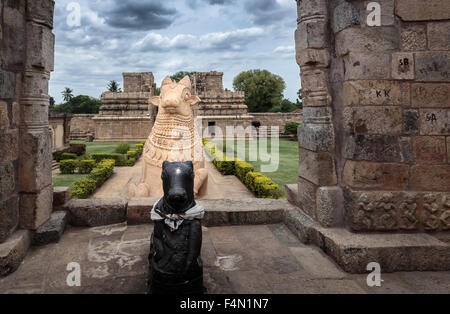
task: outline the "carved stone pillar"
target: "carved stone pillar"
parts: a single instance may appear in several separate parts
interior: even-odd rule
[[[295,33],[296,51],[296,58],[301,70],[304,122],[298,129],[299,145],[299,167],[298,204],[305,213],[325,226],[329,227],[341,224],[342,210],[342,193],[338,185],[335,162],[335,139],[332,121],[332,99],[329,89],[330,53],[328,33],[329,25],[328,9],[326,0],[304,0],[297,1],[298,9],[298,27]]]
[[[48,109],[49,105],[48,86],[48,81],[54,65],[54,36],[52,32],[53,24],[53,16],[54,0],[35,1],[29,0],[27,4],[26,19],[26,49],[25,72],[20,110],[21,114],[21,123],[20,127],[21,133],[20,164],[19,171],[21,199],[20,204],[20,224],[21,228],[34,230],[47,221],[50,216],[52,209],[53,190],[51,173],[52,151],[52,135],[48,128]]]

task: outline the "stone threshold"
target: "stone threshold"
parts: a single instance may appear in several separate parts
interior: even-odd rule
[[[324,228],[303,213],[299,208],[289,210],[285,214],[285,224],[303,243],[316,245],[320,248],[348,273],[368,273],[367,267],[370,262],[380,263],[381,271],[386,273],[402,271],[443,271],[450,270],[450,245],[429,234],[421,233],[355,233],[343,228]]]
[[[203,220],[203,225],[207,227],[237,225],[274,224],[284,222],[286,210],[296,208],[286,200],[262,199],[248,198],[250,199],[200,199],[196,200],[198,204],[205,207],[205,216]],[[126,222],[131,225],[151,223],[150,216],[150,212],[157,198],[136,198],[128,200],[116,198],[118,199],[73,199],[68,202],[64,206],[68,213],[70,224],[76,226],[94,227],[119,223]]]

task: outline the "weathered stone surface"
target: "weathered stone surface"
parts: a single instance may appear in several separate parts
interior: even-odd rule
[[[125,200],[121,199],[88,199],[84,200],[78,199],[72,199],[67,204],[67,209],[69,213],[69,223],[75,226],[85,226],[92,227],[120,223],[126,221],[126,210],[127,204]]]
[[[419,111],[419,115],[420,135],[450,135],[450,109],[421,109]]]
[[[441,136],[419,136],[414,138],[414,149],[415,161],[418,163],[446,163],[446,148],[445,137]]]
[[[298,129],[298,137],[299,147],[308,149],[309,150],[317,152],[321,152],[326,151],[330,152],[333,150],[335,141],[334,140],[334,130],[332,124],[301,124]]]
[[[395,5],[394,0],[377,0],[379,1],[375,1],[380,4],[381,10],[381,26],[387,26],[394,25],[395,18],[394,17],[394,7]],[[367,26],[367,20],[368,14],[372,12],[367,10],[368,4],[374,1],[364,1],[363,4],[360,15],[361,15],[361,24]]]
[[[380,192],[368,191],[353,191],[347,189],[345,195],[347,220],[352,230],[365,232],[370,231],[396,231],[400,230],[411,231],[429,231],[448,230],[450,227],[450,207],[448,203],[450,197],[449,193],[398,192],[378,191]]]
[[[326,27],[327,25],[325,21],[320,19],[316,19],[303,22],[299,24],[299,28],[295,32],[295,37],[296,49],[299,50],[309,48],[321,49],[327,47],[328,43],[326,39]]]
[[[28,68],[36,67],[45,69],[47,71],[54,71],[54,47],[55,39],[54,35],[48,27],[37,24],[33,22],[27,22],[27,38],[29,38],[27,45],[27,64]]]
[[[0,101],[0,130],[9,128],[10,123],[9,122],[8,110],[8,106],[6,102],[2,101]]]
[[[347,137],[345,143],[345,158],[354,160],[365,161],[394,162],[399,162],[403,161],[399,138],[398,136],[388,135],[365,135],[359,134],[357,135]]]
[[[52,136],[49,130],[46,129],[41,132],[21,134],[21,149],[20,170],[20,176],[21,192],[34,192],[39,191],[42,187],[46,187],[52,183],[51,171],[52,149]]]
[[[366,267],[370,262],[377,261],[385,272],[431,270],[441,270],[448,269],[450,264],[450,252],[448,244],[438,240],[430,235],[424,234],[378,233],[364,234],[354,233],[342,228],[325,228],[312,221],[300,211],[287,211],[286,216],[286,225],[302,242],[315,244],[334,259],[346,272],[355,273],[367,273]]]
[[[8,199],[4,201],[0,201],[0,243],[4,242],[12,233],[18,225],[19,217],[19,199],[18,195],[14,195]]]
[[[319,187],[316,197],[317,199],[316,203],[317,205],[317,220],[322,226],[327,227],[333,227],[340,226],[343,222],[343,200],[342,189],[336,185],[332,187]]]
[[[287,200],[292,204],[296,206],[298,206],[298,184],[286,184],[285,187],[286,192],[287,196]]]
[[[355,53],[351,52],[346,56],[344,57],[345,71],[345,80],[351,80],[368,79],[373,80],[390,79],[390,69],[391,59],[390,54],[381,52],[377,53],[361,53],[363,52]]]
[[[54,187],[53,196],[53,208],[61,206],[67,203],[70,199],[70,187]]]
[[[391,71],[393,79],[404,80],[414,80],[414,57],[413,53],[408,53],[405,52],[401,53],[392,53],[392,67]]]
[[[407,136],[408,137],[400,137],[400,144],[402,155],[402,159],[401,161],[406,163],[410,163],[414,162],[413,146],[411,137]]]
[[[357,81],[347,81],[343,83],[344,93],[344,106],[359,105],[398,105],[402,104],[401,87],[399,82],[386,80],[361,80]]]
[[[426,50],[427,46],[426,26],[422,24],[412,24],[405,26],[402,30],[401,34],[402,44],[402,50],[407,51],[419,51]]]
[[[436,191],[450,191],[450,165],[415,165],[411,167],[411,188],[415,190]]]
[[[329,66],[329,61],[330,57],[328,51],[324,49],[303,49],[296,52],[296,59],[298,64],[301,68],[310,66],[319,68],[321,67],[325,68]]]
[[[428,23],[427,27],[428,33],[428,45],[430,50],[450,50],[450,31],[449,33],[450,26],[450,22],[446,21],[447,22],[438,22]]]
[[[403,82],[401,83],[402,97],[402,103],[405,107],[409,107],[411,104],[411,84],[407,82]]]
[[[23,95],[26,97],[47,98],[49,81],[50,77],[48,73],[44,73],[39,71],[32,71],[28,70],[25,74],[23,89]]]
[[[36,230],[49,219],[53,209],[52,203],[53,201],[53,187],[51,184],[50,186],[43,188],[40,192],[36,193],[22,193],[20,199],[20,227],[24,229]]]
[[[0,135],[0,146],[2,149],[2,153],[0,156],[0,162],[12,161],[18,159],[19,153],[19,144],[18,146],[19,138],[19,133],[18,129],[12,129],[2,132]]]
[[[328,186],[337,184],[337,179],[335,167],[334,160],[331,154],[327,152],[313,152],[299,147],[299,174],[304,178],[319,186]]]
[[[12,273],[17,270],[20,265],[25,257],[30,244],[30,232],[26,230],[19,230],[9,237],[6,242],[0,244],[0,277],[2,277]]]
[[[14,73],[1,70],[0,71],[0,98],[4,98],[9,99],[14,98],[15,94],[15,86],[16,82],[15,81],[15,77]]]
[[[413,107],[428,108],[426,107],[434,108],[438,107],[443,108],[450,108],[450,84],[440,83],[413,83],[411,87],[412,94],[412,99],[411,103]]]
[[[393,27],[351,27],[343,30],[336,35],[336,53],[340,56],[346,55],[350,52],[369,52],[384,51],[399,50],[400,45],[397,28]]]
[[[43,245],[55,242],[59,242],[61,236],[64,232],[67,222],[67,215],[65,211],[57,211],[53,212],[49,220],[44,224],[34,233],[33,238],[33,245]]]
[[[357,9],[350,3],[343,1],[334,9],[333,15],[332,28],[335,33],[340,31],[348,27],[361,24],[359,20],[359,14]]]
[[[13,102],[12,105],[12,122],[14,126],[18,127],[20,123],[20,106],[17,102]]]
[[[298,183],[298,207],[313,219],[316,219],[316,194],[318,187],[312,183],[305,179],[304,180],[300,175]]]
[[[418,124],[419,116],[419,112],[416,110],[404,110],[403,113],[403,133],[407,135],[411,135],[418,134],[419,132],[419,122]]]
[[[10,27],[16,31],[21,31],[23,30],[25,25],[24,20],[24,8],[25,6],[24,1],[19,1],[21,2],[16,4],[10,5],[6,5],[4,8],[4,13],[3,22]]]
[[[14,166],[11,162],[6,163],[0,164],[0,197],[4,196],[5,197],[9,196],[15,189],[16,185]]]
[[[197,203],[205,208],[205,216],[202,221],[204,226],[211,227],[215,226],[238,225],[248,225],[281,223],[284,219],[285,211],[295,207],[286,200],[254,199],[241,199],[237,200],[229,199],[200,199]]]
[[[331,98],[329,94],[328,89],[327,76],[325,70],[321,69],[317,69],[303,71],[301,76],[303,96],[303,106],[328,106],[331,102]]]
[[[449,164],[450,162],[450,137],[447,137],[447,160]]]
[[[355,161],[347,160],[344,170],[343,179],[344,183],[355,188],[369,188],[391,190],[400,190],[408,188],[408,172],[409,168],[408,165],[397,163],[381,163],[373,162]]]
[[[415,55],[415,66],[416,80],[421,81],[450,81],[450,52],[416,52]]]
[[[363,106],[361,107],[346,107],[344,110],[344,126],[347,133],[352,134],[385,134],[394,135],[402,133],[402,108],[398,106]]]
[[[26,12],[27,16],[27,19],[31,20],[37,23],[45,25],[53,29],[53,17],[55,0],[42,0],[40,1],[27,1],[27,8]]]
[[[286,210],[285,221],[286,225],[289,229],[303,244],[308,244],[312,241],[314,234],[315,229],[312,227],[318,224],[308,216],[304,214],[301,210],[297,209]]]
[[[441,20],[450,19],[450,3],[446,0],[429,0],[425,1],[419,0],[397,0],[396,3],[395,13],[404,21],[414,21],[437,20]]]
[[[127,207],[127,223],[131,225],[150,223],[152,222],[150,218],[150,212],[155,203],[159,199],[155,198],[134,198],[129,201]]]
[[[304,107],[303,110],[303,119],[305,124],[319,124],[321,125],[326,124],[330,124],[332,119],[332,111],[330,107]]]

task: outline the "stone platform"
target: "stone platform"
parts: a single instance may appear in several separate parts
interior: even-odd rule
[[[260,293],[264,294],[287,293],[448,293],[450,289],[450,272],[418,272],[382,274],[383,286],[370,288],[366,284],[366,275],[358,275],[346,274],[328,257],[316,247],[304,245],[282,224],[253,226],[236,226],[203,228],[203,239],[202,256],[204,263],[205,285],[209,293]],[[0,279],[0,293],[61,293],[65,294],[84,293],[88,294],[111,293],[116,294],[145,293],[148,267],[147,258],[152,225],[129,226],[125,223],[92,228],[81,228],[69,227],[59,243],[38,247],[33,247],[18,270],[8,277]],[[72,262],[79,263],[81,268],[81,287],[67,287],[66,280],[68,274],[67,265]]]

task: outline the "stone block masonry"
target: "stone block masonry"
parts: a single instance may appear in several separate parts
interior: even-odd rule
[[[49,219],[52,209],[52,192],[53,188],[51,180],[52,140],[49,128],[48,115],[49,98],[48,93],[48,82],[54,63],[54,53],[53,16],[54,0],[35,1],[27,0],[8,1],[2,0],[0,6],[0,144],[2,148],[0,154],[0,244],[1,248],[0,275],[5,275],[15,270],[25,255],[30,242],[29,230],[36,230]],[[19,227],[26,230],[16,231]]]
[[[299,12],[298,25],[295,36],[297,61],[300,67],[304,97],[303,126],[299,128],[300,159],[298,192],[294,203],[298,204],[303,214],[323,228],[338,228],[324,232],[331,241],[337,241],[334,232],[352,234],[365,231],[369,242],[371,232],[385,232],[388,239],[390,233],[414,232],[418,233],[449,232],[450,150],[450,52],[448,30],[450,23],[450,2],[445,0],[380,0],[381,12],[381,25],[372,27],[367,24],[367,6],[370,1],[356,0],[348,1],[297,0]],[[450,269],[449,251],[443,260],[440,252],[431,263],[446,261],[445,269]],[[336,256],[336,262],[351,270],[353,261]],[[410,269],[421,269],[422,259],[411,260]],[[341,245],[351,247],[343,237]],[[331,250],[330,243],[323,245]],[[306,230],[299,233],[304,238]]]

